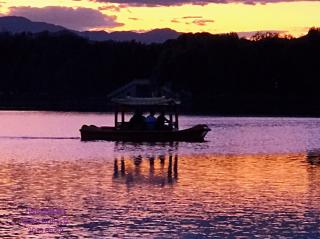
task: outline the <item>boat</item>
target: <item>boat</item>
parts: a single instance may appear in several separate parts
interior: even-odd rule
[[[83,125],[80,130],[82,141],[105,140],[108,141],[151,142],[171,142],[175,141],[196,142],[203,142],[205,137],[210,130],[210,128],[205,124],[196,125],[190,128],[179,130],[179,124],[178,107],[180,101],[170,98],[163,97],[141,98],[128,96],[124,98],[117,98],[112,100],[115,106],[114,126],[107,126]],[[165,112],[169,115],[169,121],[166,129],[133,129],[128,127],[129,123],[125,121],[125,113],[135,112],[138,110],[141,112],[150,112],[148,111]]]

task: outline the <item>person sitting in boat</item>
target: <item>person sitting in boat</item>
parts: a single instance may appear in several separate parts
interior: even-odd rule
[[[165,114],[162,110],[162,112],[159,113],[161,114],[157,117],[156,124],[156,128],[160,130],[166,130],[171,129],[170,122],[165,116]]]
[[[155,129],[157,120],[155,116],[154,117],[155,113],[154,111],[150,111],[150,113],[146,118],[146,125],[148,130],[152,130]]]
[[[144,116],[143,116],[141,111],[137,110],[132,117],[129,122],[129,128],[132,129],[138,130],[142,130],[146,128],[146,124],[145,120],[146,120]]]

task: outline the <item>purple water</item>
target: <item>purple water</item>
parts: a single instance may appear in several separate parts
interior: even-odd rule
[[[207,123],[211,129],[204,143],[143,144],[104,142],[80,142],[79,128],[82,124],[113,125],[113,114],[42,112],[8,112],[2,111],[0,117],[0,238],[204,238],[245,238],[252,237],[271,238],[275,237],[296,238],[316,238],[320,237],[320,134],[320,119],[312,118],[236,118],[189,116],[181,116],[181,129],[197,124]],[[59,214],[55,209],[65,212]]]

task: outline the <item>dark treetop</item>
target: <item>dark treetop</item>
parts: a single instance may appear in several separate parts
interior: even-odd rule
[[[213,35],[206,33],[184,34],[175,40],[169,40],[162,44],[151,44],[147,45],[133,41],[129,42],[115,42],[111,41],[99,42],[90,41],[67,31],[52,33],[45,32],[36,34],[26,33],[16,34],[0,33],[0,70],[1,74],[0,95],[0,105],[4,108],[16,108],[23,107],[35,109],[86,110],[107,110],[106,94],[134,79],[150,78],[156,86],[166,85],[182,96],[182,103],[189,112],[197,112],[217,114],[248,114],[295,115],[319,115],[320,109],[319,91],[320,87],[319,59],[320,53],[320,30],[313,28],[305,36],[298,38],[280,38],[274,34],[258,34],[250,40],[240,38],[234,33],[219,35]]]

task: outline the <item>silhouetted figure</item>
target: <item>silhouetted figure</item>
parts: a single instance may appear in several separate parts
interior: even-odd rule
[[[156,121],[156,128],[160,130],[166,130],[170,129],[170,125],[167,125],[167,123],[169,124],[170,122],[165,116],[164,112],[162,111],[158,117]]]
[[[154,111],[150,111],[150,113],[146,118],[146,125],[148,130],[152,130],[155,129],[157,120],[155,116],[154,117],[155,113]]]
[[[136,111],[132,117],[129,122],[129,127],[130,129],[141,130],[145,129],[146,127],[145,117],[142,115],[141,111]]]

